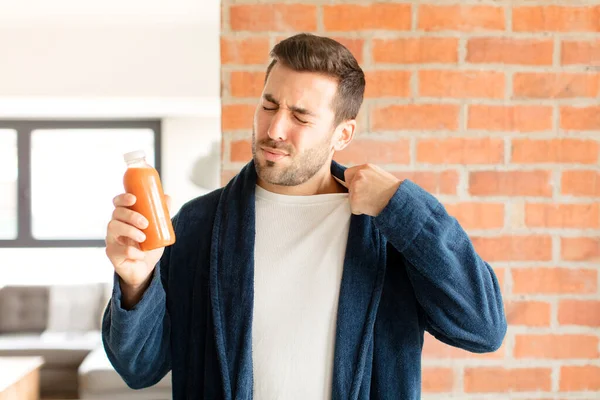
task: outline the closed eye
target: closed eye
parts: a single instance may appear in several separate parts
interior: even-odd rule
[[[275,111],[279,108],[276,107],[274,108],[265,107],[267,106],[262,106],[263,110],[268,111]],[[294,114],[294,118],[299,122],[303,124],[307,124],[309,122],[304,120],[303,120],[299,118],[295,115]]]
[[[302,120],[296,116],[294,116],[295,119],[301,123],[305,124],[309,122],[307,121]]]

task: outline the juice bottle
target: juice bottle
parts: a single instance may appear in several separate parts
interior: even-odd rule
[[[128,167],[124,175],[123,181],[125,192],[130,193],[136,196],[136,203],[129,208],[141,214],[148,220],[148,226],[142,230],[146,236],[146,240],[140,244],[140,249],[146,251],[171,245],[175,242],[175,235],[168,210],[159,175],[156,169],[147,164],[144,151],[139,150],[124,154],[124,159]]]

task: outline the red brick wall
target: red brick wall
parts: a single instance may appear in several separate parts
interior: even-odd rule
[[[298,3],[244,0],[223,0],[222,12],[222,87],[223,177],[225,182],[250,159],[250,137],[253,111],[261,88],[269,50],[279,39],[302,30],[338,38],[355,54],[367,74],[367,95],[359,120],[360,132],[354,143],[336,158],[345,164],[377,163],[400,177],[412,179],[439,198],[468,231],[481,255],[496,268],[503,289],[510,328],[503,347],[492,355],[471,355],[427,338],[424,353],[423,397],[445,399],[451,391],[458,398],[478,399],[484,393],[495,399],[507,399],[506,392],[520,392],[519,399],[557,399],[568,393],[592,391],[577,398],[600,398],[600,299],[598,270],[600,265],[600,6],[596,0],[572,2],[566,1],[489,1],[479,2],[438,1],[377,3],[310,0]]]

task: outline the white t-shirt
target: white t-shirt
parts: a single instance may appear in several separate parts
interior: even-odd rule
[[[289,196],[272,193],[256,186],[256,224],[254,302],[252,337],[253,354],[254,398],[261,400],[286,399],[318,400],[331,398],[334,352],[339,292],[347,243],[351,212],[347,194],[331,194],[308,196]]]

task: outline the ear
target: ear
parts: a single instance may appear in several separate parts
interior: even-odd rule
[[[356,120],[352,119],[350,120],[346,120],[339,124],[333,136],[333,141],[332,146],[335,151],[340,151],[347,147],[353,139],[356,129]]]

